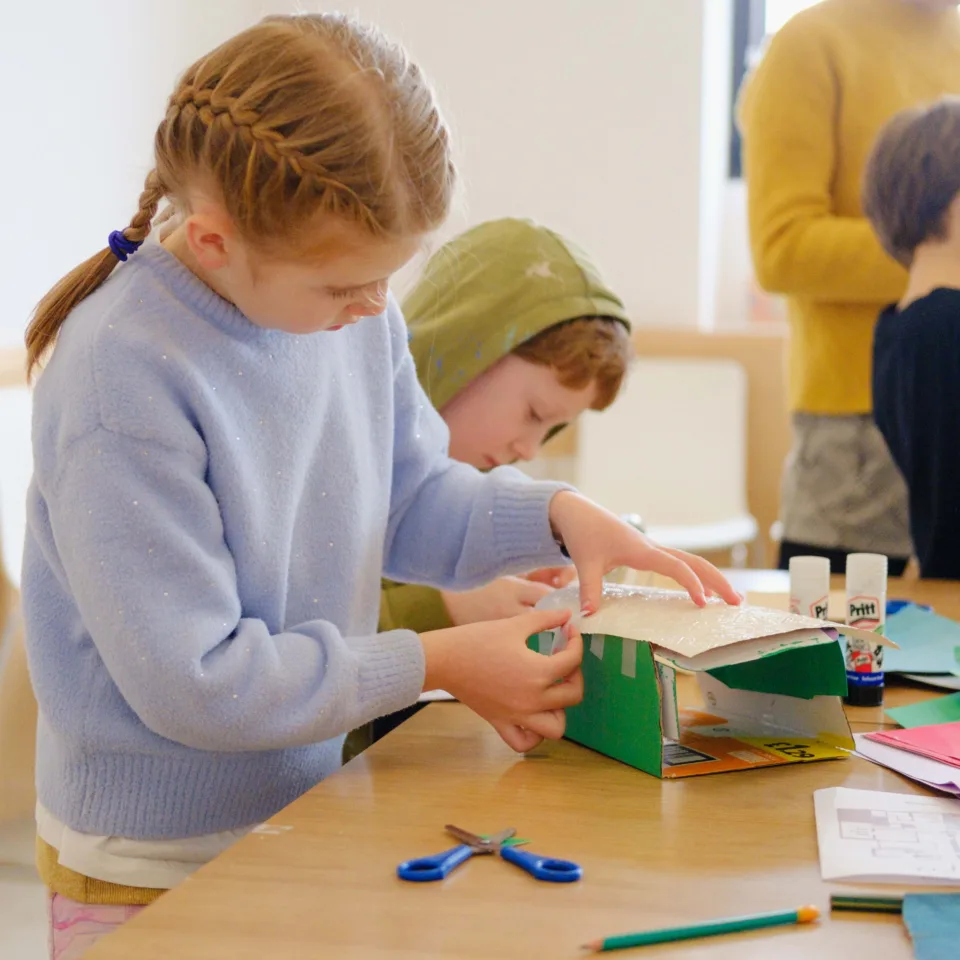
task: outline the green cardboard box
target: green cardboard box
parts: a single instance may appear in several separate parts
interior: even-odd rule
[[[579,624],[584,636],[584,700],[567,711],[567,738],[654,776],[670,778],[844,757],[854,744],[840,698],[846,693],[845,663],[834,624],[780,611],[748,606],[730,607],[717,600],[700,610],[681,592],[607,584],[599,612]],[[694,673],[703,697],[703,707],[680,709],[677,703],[676,672]],[[539,606],[578,609],[576,584],[544,599]],[[532,637],[529,645],[547,655],[563,642],[558,631]]]

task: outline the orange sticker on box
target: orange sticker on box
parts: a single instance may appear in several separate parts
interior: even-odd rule
[[[725,718],[693,710],[683,710],[680,714],[680,736],[678,740],[663,740],[663,778],[678,778],[715,772],[730,772],[745,769],[829,759],[839,759],[848,756],[847,752],[813,738],[779,734],[757,737],[733,731]]]

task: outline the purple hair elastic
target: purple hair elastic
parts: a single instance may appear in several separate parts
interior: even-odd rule
[[[109,234],[108,241],[109,248],[119,261],[126,261],[129,255],[134,254],[141,245],[143,241],[133,241],[125,237],[122,231],[115,230]]]

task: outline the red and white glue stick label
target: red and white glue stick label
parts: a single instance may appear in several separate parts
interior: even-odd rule
[[[885,621],[887,578],[887,557],[874,554],[850,554],[847,559],[847,601],[846,620],[849,625],[882,635]],[[883,688],[883,647],[879,640],[875,643],[847,635],[846,640],[846,665],[848,684],[862,688],[869,687]]]

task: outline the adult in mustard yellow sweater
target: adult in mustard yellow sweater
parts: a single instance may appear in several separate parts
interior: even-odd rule
[[[960,21],[955,0],[823,0],[787,23],[775,36],[743,91],[740,108],[753,261],[762,287],[787,296],[790,322],[789,387],[796,436],[783,481],[781,567],[796,554],[813,553],[830,557],[835,570],[842,570],[849,551],[886,552],[895,573],[910,554],[905,487],[870,416],[871,349],[873,328],[880,309],[903,295],[906,272],[884,253],[860,207],[862,173],[876,135],[891,116],[908,106],[960,91]]]

